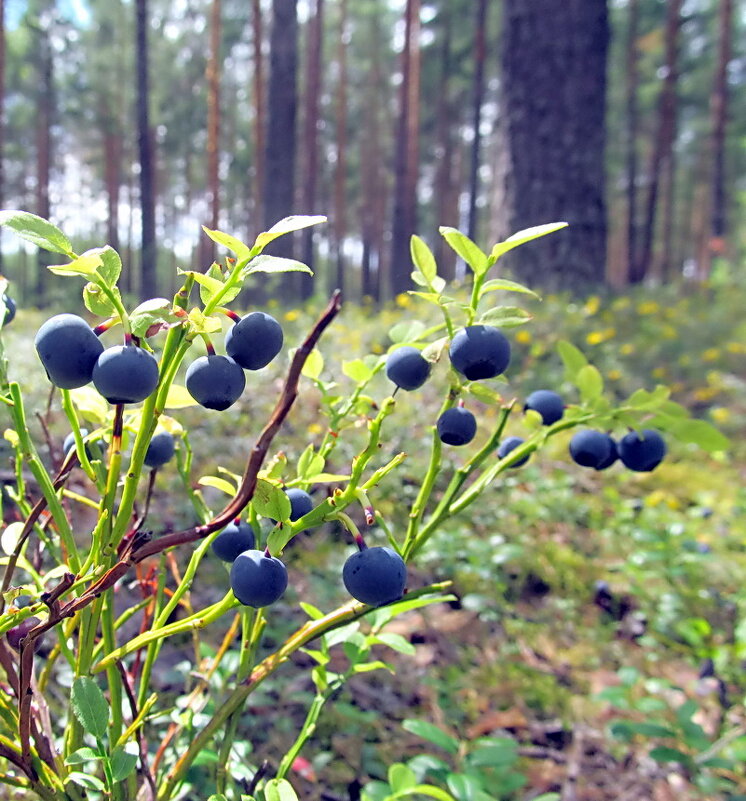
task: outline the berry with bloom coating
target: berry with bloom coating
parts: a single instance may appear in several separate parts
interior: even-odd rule
[[[285,492],[291,504],[290,520],[294,521],[310,512],[314,508],[313,500],[309,493],[299,488],[290,488],[285,490]]]
[[[616,441],[611,436],[607,434],[609,446],[609,456],[594,468],[598,471],[606,469],[615,463],[618,458],[618,453]]]
[[[498,447],[497,454],[500,459],[504,458],[517,447],[525,442],[525,439],[515,436],[511,436],[502,441]],[[525,464],[529,459],[531,455],[527,455],[510,465],[511,468],[516,468]]]
[[[364,548],[348,558],[343,567],[343,582],[348,592],[358,601],[373,606],[379,606],[397,600],[402,597],[406,585],[407,575],[406,565],[400,555],[389,547],[378,547]]]
[[[412,346],[401,346],[388,355],[385,368],[387,377],[400,388],[407,391],[412,391],[422,386],[430,374],[432,365],[424,358],[419,350]]]
[[[454,407],[444,411],[437,420],[437,431],[441,441],[448,445],[459,446],[467,444],[474,438],[477,428],[476,420],[473,414],[463,407]]]
[[[195,400],[205,408],[223,411],[232,405],[242,393],[245,387],[245,375],[243,369],[231,357],[214,354],[210,354],[195,360],[189,367],[186,374],[186,388]]]
[[[492,378],[503,373],[509,364],[511,352],[509,341],[500,330],[492,326],[482,325],[472,325],[461,330],[454,336],[449,348],[449,357],[454,368],[470,380],[476,380]]]
[[[264,551],[254,550],[246,550],[237,556],[232,565],[230,573],[230,583],[235,596],[242,604],[256,608],[265,607],[279,600],[287,587],[288,579],[286,567],[278,558],[266,555]]]
[[[155,434],[152,438],[148,446],[144,459],[144,464],[152,468],[156,468],[165,464],[173,458],[175,451],[175,437],[168,431],[164,430]]]
[[[55,386],[65,389],[79,388],[90,382],[98,359],[104,350],[103,346],[94,332],[83,318],[72,314],[60,314],[52,317],[43,323],[37,332],[34,343],[36,350],[50,380]]]
[[[524,410],[532,410],[537,412],[542,418],[544,425],[550,425],[558,421],[563,417],[564,411],[564,404],[562,399],[556,392],[549,390],[537,390],[528,396],[524,406]]]
[[[17,308],[14,300],[9,295],[3,295],[2,299],[5,305],[5,317],[2,325],[5,326],[12,322],[15,317]]]
[[[118,345],[107,349],[100,355],[94,367],[92,376],[94,385],[99,393],[111,404],[137,403],[146,399],[156,388],[159,379],[158,362],[151,353],[134,345]]]
[[[226,353],[239,364],[242,368],[250,370],[258,370],[269,364],[282,348],[283,340],[282,328],[275,318],[263,312],[256,311],[246,315],[229,329],[226,335],[225,342]]]
[[[619,457],[626,467],[637,472],[649,472],[659,465],[666,453],[666,445],[661,435],[656,430],[646,429],[640,433],[633,431],[624,436],[618,443],[618,451]]]
[[[223,561],[232,563],[241,553],[255,549],[255,536],[252,528],[248,523],[239,520],[229,524],[223,529],[211,543],[211,548],[214,554]]]
[[[611,449],[608,435],[599,431],[588,429],[576,433],[571,440],[569,448],[572,459],[581,466],[597,468],[609,458]]]

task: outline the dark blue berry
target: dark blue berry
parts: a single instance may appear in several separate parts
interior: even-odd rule
[[[406,585],[407,571],[404,561],[393,549],[385,546],[366,548],[355,553],[347,559],[343,567],[343,582],[348,592],[358,601],[373,606],[379,606],[397,600],[402,597]]]
[[[93,371],[93,383],[99,393],[111,404],[137,403],[146,399],[156,388],[159,378],[158,364],[152,353],[134,345],[118,345],[107,349],[99,356]]]
[[[227,354],[246,370],[258,370],[269,364],[282,348],[283,342],[283,334],[281,326],[271,315],[257,311],[244,316],[226,333],[225,346]]]
[[[186,374],[186,388],[195,400],[205,408],[222,411],[231,406],[241,395],[245,387],[245,375],[243,370],[236,361],[228,356],[212,354],[198,358],[190,365]]]
[[[5,305],[5,310],[6,308],[3,324],[3,326],[10,324],[16,316],[16,311],[17,309],[15,301],[8,295],[3,295],[2,299]]]
[[[314,508],[313,500],[309,493],[299,488],[290,488],[285,490],[285,492],[291,504],[290,520],[294,521],[310,512]]]
[[[637,472],[649,472],[659,465],[666,453],[666,445],[661,435],[655,430],[646,429],[640,433],[633,431],[624,436],[618,443],[618,450],[619,458],[627,468]]]
[[[528,396],[524,406],[524,410],[532,410],[537,412],[542,418],[544,425],[550,425],[558,421],[563,417],[564,411],[564,403],[562,399],[556,392],[549,390],[537,390]]]
[[[615,463],[618,458],[618,452],[616,442],[611,436],[607,434],[609,446],[609,456],[594,468],[599,471],[606,469]]]
[[[450,359],[454,368],[470,380],[476,380],[492,378],[504,372],[509,363],[511,352],[509,341],[498,328],[485,325],[473,325],[460,330],[453,338],[449,350]]]
[[[164,430],[157,433],[153,436],[148,446],[144,459],[144,464],[152,468],[160,467],[165,464],[173,458],[175,451],[175,437],[169,432]]]
[[[525,442],[525,439],[515,436],[511,436],[502,441],[498,447],[497,454],[500,459],[504,458],[516,448]],[[516,461],[509,466],[512,468],[516,468],[525,464],[529,459],[531,455],[528,455]]]
[[[69,314],[59,314],[45,321],[37,332],[34,343],[36,350],[50,380],[55,386],[65,389],[72,389],[80,387],[90,382],[98,359],[104,350],[101,342],[86,321],[77,315]]]
[[[94,441],[85,444],[85,450],[89,460],[94,459],[100,459],[103,450],[105,446],[105,441],[99,438]],[[69,452],[75,448],[75,440],[74,435],[71,431],[63,442],[63,451],[66,457]],[[80,428],[81,438],[85,438],[89,433],[86,428]]]
[[[211,548],[214,554],[223,561],[232,563],[243,551],[251,551],[255,546],[255,537],[252,527],[243,520],[226,526],[211,543]]]
[[[576,433],[571,440],[569,448],[572,459],[581,466],[597,468],[609,458],[611,448],[608,435],[602,432],[588,429]]]
[[[267,556],[264,552],[257,550],[247,550],[237,556],[233,563],[230,573],[231,586],[235,596],[242,604],[256,608],[265,607],[277,601],[283,595],[288,583],[287,569],[283,563],[275,557]]]
[[[437,420],[437,431],[441,441],[448,445],[459,446],[467,444],[474,438],[477,428],[476,420],[473,414],[463,407],[454,407],[444,411]]]
[[[430,374],[432,365],[424,358],[419,350],[412,346],[401,346],[388,355],[385,368],[387,377],[400,388],[407,391],[412,391],[422,386]]]

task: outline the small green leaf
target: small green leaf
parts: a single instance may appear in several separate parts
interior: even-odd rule
[[[395,673],[393,667],[387,663],[379,660],[368,662],[355,665],[352,672],[356,674],[370,672],[381,669],[385,669],[392,673]]]
[[[587,364],[580,369],[575,377],[575,383],[579,390],[583,401],[587,403],[595,400],[602,395],[604,384],[603,379],[599,371],[593,365]]]
[[[311,475],[315,475],[323,471],[325,463],[324,457],[320,454],[315,453],[313,445],[308,445],[302,454],[298,461],[297,470],[300,478],[305,478]]]
[[[324,613],[313,605],[307,602],[300,602],[300,606],[303,610],[312,620],[316,620],[320,619],[324,617]]]
[[[458,801],[473,801],[478,793],[482,790],[481,783],[471,775],[460,773],[450,773],[446,781],[448,788]],[[502,789],[507,790],[504,786]]]
[[[501,395],[490,388],[482,384],[476,382],[472,382],[466,388],[469,393],[482,402],[489,405],[499,405],[502,401]]]
[[[89,677],[82,676],[75,679],[71,693],[71,703],[73,712],[85,731],[101,740],[106,734],[109,717],[109,707],[103,693],[95,682]]]
[[[291,504],[285,492],[276,484],[260,478],[257,483],[252,502],[257,513],[265,517],[278,521],[288,521],[291,510]]]
[[[730,440],[716,428],[704,420],[694,419],[687,419],[683,420],[677,419],[673,424],[667,427],[676,438],[682,442],[694,444],[710,453],[727,450],[730,445]]]
[[[255,243],[255,247],[261,251],[272,241],[282,235],[314,225],[324,222],[328,219],[324,216],[318,215],[292,215],[281,220],[273,226],[267,231],[259,234]]]
[[[98,273],[107,286],[112,288],[116,285],[122,270],[122,263],[120,254],[109,245],[107,245],[102,248],[98,248],[86,253],[98,252],[101,258],[101,264],[98,270]]]
[[[65,764],[71,765],[82,764],[94,760],[102,760],[104,757],[92,748],[88,747],[81,747],[69,755],[65,760]]]
[[[575,378],[580,369],[589,363],[583,353],[575,346],[569,342],[562,340],[557,343],[557,350],[564,364],[567,380],[575,383]]]
[[[362,384],[369,380],[372,376],[374,372],[373,368],[369,366],[366,362],[361,359],[356,359],[351,361],[343,362],[342,367],[343,373],[357,383]]]
[[[63,254],[73,257],[72,245],[65,235],[55,226],[43,218],[25,211],[15,210],[0,211],[0,225],[4,225],[10,228],[22,238],[45,250]]]
[[[642,388],[635,391],[628,400],[626,405],[641,410],[653,410],[659,408],[668,398],[670,394],[669,388],[660,384],[652,393]]]
[[[480,298],[487,293],[495,291],[506,291],[527,294],[539,299],[541,298],[537,293],[521,284],[516,282],[505,279],[491,279],[483,284],[480,291]]]
[[[88,420],[101,425],[105,423],[109,409],[108,404],[104,398],[92,387],[88,386],[84,386],[70,391],[73,402],[79,414],[80,414]]]
[[[251,250],[248,246],[236,238],[229,234],[203,226],[203,230],[210,239],[234,253],[240,262],[250,256]]]
[[[266,783],[265,790],[264,789],[266,801],[298,801],[298,798],[291,784],[286,779],[272,779]]]
[[[178,322],[180,318],[174,312],[172,302],[165,298],[152,298],[138,305],[130,315],[130,324],[133,335],[140,337],[144,337],[151,326],[160,323],[171,325]]]
[[[426,784],[417,784],[399,793],[397,797],[418,796],[423,795],[430,798],[436,799],[436,801],[456,801],[453,796],[448,793],[444,790],[434,785]]]
[[[306,481],[313,483],[336,483],[348,480],[351,476],[348,474],[343,474],[320,472],[322,473],[313,473],[305,477]]]
[[[117,312],[114,304],[104,292],[99,285],[89,281],[83,288],[83,300],[86,307],[89,311],[96,315],[104,317],[112,316]]]
[[[313,349],[308,355],[301,371],[304,376],[313,380],[318,380],[324,368],[324,360],[322,354],[318,349]]]
[[[136,767],[138,757],[134,754],[125,752],[123,745],[115,748],[111,755],[111,770],[114,781],[122,781],[128,777]]]
[[[200,293],[201,299],[203,303],[209,302],[217,293],[221,291],[224,285],[224,281],[209,274],[212,268],[207,273],[203,273],[195,271],[179,271],[179,274],[191,276],[195,282],[201,286]],[[203,289],[206,291],[203,293]]]
[[[203,476],[198,481],[199,485],[217,489],[232,497],[236,494],[236,489],[235,485],[225,479],[215,476]]]
[[[529,312],[519,307],[505,306],[500,306],[486,311],[480,318],[480,323],[501,327],[515,327],[524,324],[533,318]]]
[[[493,262],[497,260],[500,256],[518,246],[527,242],[562,229],[568,226],[568,222],[555,222],[525,229],[515,233],[503,242],[496,244],[491,252],[490,257]]]
[[[451,248],[461,257],[477,276],[483,275],[487,270],[489,266],[487,255],[468,237],[456,229],[451,227],[444,226],[439,228],[439,231]]]
[[[193,308],[189,313],[188,318],[194,333],[199,334],[207,334],[214,333],[221,330],[221,325],[220,320],[213,316],[205,316],[201,310],[197,308]]]
[[[418,338],[426,329],[425,324],[418,320],[406,320],[391,327],[388,333],[389,339],[395,344],[415,342]]]
[[[101,257],[98,255],[83,255],[70,262],[64,264],[54,265],[49,265],[48,268],[51,272],[57,275],[66,276],[72,275],[89,277],[95,275],[101,263]]]
[[[76,771],[72,771],[66,778],[66,781],[70,781],[87,789],[103,792],[105,791],[105,785],[98,777],[80,772]]]
[[[687,754],[675,748],[660,746],[650,750],[649,756],[656,761],[664,763],[669,762],[673,762],[685,765],[691,763],[691,757]]]
[[[302,262],[292,259],[268,255],[261,255],[254,258],[248,265],[242,276],[248,276],[259,272],[264,273],[273,274],[293,272],[302,272],[313,275],[312,270]]]
[[[400,653],[407,655],[414,655],[416,652],[416,647],[401,635],[397,633],[389,632],[382,632],[375,637],[377,641]]]
[[[389,767],[388,774],[388,781],[391,788],[394,793],[414,787],[417,783],[416,777],[413,771],[406,765],[402,763],[394,763]]]
[[[166,399],[164,403],[164,408],[169,409],[177,409],[186,408],[197,405],[197,402],[188,391],[185,386],[177,384],[172,384],[169,388]]]
[[[421,738],[438,746],[450,754],[455,754],[458,752],[459,744],[457,739],[448,734],[438,727],[426,721],[415,719],[405,719],[401,726],[407,731]]]
[[[437,275],[437,265],[433,254],[428,245],[418,235],[412,235],[410,242],[410,249],[413,262],[427,281],[427,285],[431,285],[432,281]]]

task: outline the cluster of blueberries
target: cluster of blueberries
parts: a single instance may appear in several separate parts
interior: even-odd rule
[[[60,388],[71,389],[81,387],[92,381],[98,392],[112,404],[138,403],[146,399],[156,388],[159,379],[158,362],[150,351],[131,343],[105,348],[99,339],[100,330],[91,328],[85,320],[77,315],[65,313],[53,316],[40,327],[35,338],[35,348],[51,382]],[[195,360],[186,372],[186,388],[198,403],[208,409],[225,410],[235,402],[245,388],[244,370],[257,370],[267,365],[279,352],[283,343],[283,332],[278,322],[265,312],[253,312],[236,321],[225,337],[226,356],[211,353]]]
[[[662,436],[656,430],[631,431],[617,442],[607,433],[588,429],[577,432],[570,441],[570,455],[577,464],[599,470],[606,469],[619,459],[626,467],[634,471],[645,472],[653,470],[664,459],[666,447]],[[473,325],[462,329],[453,337],[449,349],[450,361],[455,370],[470,380],[493,378],[504,372],[510,362],[510,343],[495,326]],[[402,346],[391,352],[386,360],[386,375],[397,387],[407,391],[415,390],[423,385],[430,375],[432,364],[414,346]],[[437,420],[436,426],[439,437],[446,444],[456,446],[468,444],[474,438],[477,428],[476,417],[460,404],[443,412]],[[523,410],[533,410],[541,416],[543,424],[548,426],[560,420],[564,414],[564,401],[555,391],[539,390],[529,394]],[[497,456],[502,459],[524,442],[523,438],[513,436],[505,439],[498,445]],[[530,459],[528,455],[511,464],[514,469],[524,464]]]

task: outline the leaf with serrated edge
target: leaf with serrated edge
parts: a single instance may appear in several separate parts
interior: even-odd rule
[[[103,291],[100,286],[92,282],[88,282],[83,289],[83,300],[87,309],[93,314],[104,317],[113,316],[116,310],[115,306],[108,296]]]
[[[267,231],[260,233],[255,242],[255,246],[261,250],[272,241],[278,237],[297,230],[324,222],[328,219],[321,215],[292,215],[281,220],[275,224]]]
[[[203,230],[210,239],[222,246],[235,253],[238,259],[242,260],[246,259],[250,256],[251,250],[246,244],[229,234],[203,226]]]
[[[412,260],[415,265],[423,275],[429,286],[437,275],[437,268],[434,256],[428,245],[418,235],[412,235],[410,242],[410,249]]]
[[[533,315],[519,307],[501,306],[486,311],[481,317],[479,322],[483,324],[487,324],[500,327],[513,327],[524,324],[531,320]]]
[[[106,735],[109,716],[109,707],[103,693],[95,682],[88,677],[82,676],[75,679],[71,692],[71,706],[76,717],[85,731],[100,739]]]
[[[506,291],[527,294],[539,299],[541,299],[537,293],[519,283],[505,279],[491,279],[482,286],[480,292],[480,297],[487,293],[495,291]]]
[[[135,768],[138,759],[137,755],[126,752],[123,746],[116,747],[111,755],[111,770],[114,781],[122,781],[128,777]]]
[[[278,485],[263,479],[258,479],[252,503],[256,512],[264,517],[284,522],[288,520],[291,512],[291,504],[286,494]]]
[[[483,275],[487,270],[489,265],[487,255],[468,237],[456,229],[451,227],[443,226],[438,230],[446,240],[450,247],[461,257],[477,276]]]
[[[319,378],[323,370],[324,364],[324,360],[322,354],[317,349],[313,349],[308,355],[301,372],[306,377],[315,380]]]
[[[273,274],[291,272],[302,272],[313,275],[312,270],[305,264],[297,260],[268,255],[262,255],[252,259],[244,272],[245,275],[252,275],[259,272]]]
[[[556,222],[537,226],[522,230],[514,234],[504,241],[495,245],[490,255],[490,259],[494,262],[498,258],[505,253],[520,245],[533,240],[562,229],[568,226],[568,222]]]
[[[32,213],[19,210],[0,211],[0,226],[4,225],[12,229],[17,235],[41,248],[46,250],[71,256],[73,255],[72,245],[65,235],[55,226],[48,221]]]

